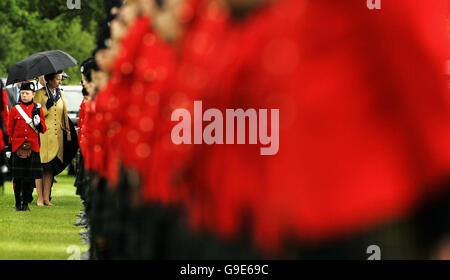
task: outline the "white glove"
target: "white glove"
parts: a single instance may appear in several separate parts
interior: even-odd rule
[[[4,165],[0,167],[1,173],[6,174],[8,171],[8,167],[5,165]]]
[[[33,122],[34,126],[38,126],[40,123],[40,117],[39,115],[35,115],[33,118]]]

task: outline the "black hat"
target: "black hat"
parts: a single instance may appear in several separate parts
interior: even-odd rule
[[[104,0],[104,6],[106,14],[109,14],[112,8],[115,7],[120,8],[122,5],[122,0]]]
[[[96,62],[95,58],[92,57],[87,59],[81,64],[81,68],[80,69],[81,71],[89,82],[93,81],[92,80],[91,73],[92,70],[97,71],[99,71],[99,68]]]
[[[21,91],[24,90],[30,90],[34,92],[35,91],[35,87],[34,83],[30,82],[26,81],[28,82],[22,82],[20,89]]]
[[[70,79],[70,77],[67,73],[63,71],[62,74],[62,80]]]

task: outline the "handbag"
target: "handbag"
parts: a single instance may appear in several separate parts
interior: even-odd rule
[[[59,174],[69,165],[76,154],[78,149],[78,145],[77,134],[75,127],[71,121],[69,117],[68,120],[69,126],[70,128],[71,140],[68,140],[68,133],[64,128],[63,131],[63,160],[62,164],[59,169],[54,170],[54,174],[55,176]]]
[[[63,129],[63,155],[64,163],[70,164],[70,163],[75,156],[78,150],[78,144],[77,133],[75,127],[69,117],[68,119],[70,129],[71,139],[69,142],[68,138],[68,134],[65,129],[64,131]]]
[[[31,145],[30,143],[26,142],[24,142],[18,149],[16,152],[19,158],[25,159],[30,157],[32,152]]]

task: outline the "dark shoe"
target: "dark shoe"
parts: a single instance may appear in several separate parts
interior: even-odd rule
[[[76,226],[86,226],[87,224],[87,220],[82,218],[82,219],[77,220],[74,224]]]
[[[15,202],[15,206],[14,211],[21,211],[21,199],[20,186],[16,185],[15,189],[14,187]]]
[[[30,211],[30,208],[29,210],[28,204],[26,204],[23,206],[23,210],[21,211]]]
[[[82,244],[86,245],[90,245],[90,238],[88,236],[84,236],[81,238]]]
[[[82,255],[81,260],[90,260],[90,255],[88,251],[87,252],[83,252]]]
[[[90,234],[90,230],[88,229],[85,231],[80,231],[78,234],[81,236],[89,236]]]
[[[84,212],[80,212],[80,213],[76,215],[78,217],[82,219],[86,218],[86,213]]]
[[[31,203],[33,201],[33,197],[32,194],[28,194],[27,201],[27,203]]]

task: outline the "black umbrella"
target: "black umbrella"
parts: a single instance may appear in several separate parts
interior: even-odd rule
[[[35,78],[39,76],[56,72],[64,69],[70,67],[77,65],[77,61],[73,57],[66,53],[62,51],[58,50],[52,50],[34,54],[18,62],[10,69],[7,81],[7,85]]]

